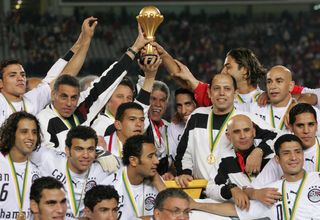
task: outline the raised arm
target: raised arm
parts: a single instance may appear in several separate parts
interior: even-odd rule
[[[77,41],[71,49],[71,50],[74,54],[73,56],[66,66],[63,70],[61,74],[68,74],[74,76],[76,76],[79,72],[85,60],[91,41],[94,34],[95,29],[98,23],[96,18],[92,16],[84,20],[81,28],[81,32]]]

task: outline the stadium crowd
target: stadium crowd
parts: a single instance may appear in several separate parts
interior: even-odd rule
[[[227,13],[216,15],[192,15],[186,11],[178,15],[172,14],[166,15],[166,24],[160,28],[157,42],[146,38],[143,28],[134,22],[124,27],[130,16],[124,10],[119,20],[112,12],[94,17],[76,11],[73,17],[59,17],[48,14],[43,16],[16,14],[1,19],[3,42],[9,42],[1,52],[9,56],[0,63],[0,219],[96,219],[154,219],[158,220],[181,219],[227,219],[232,216],[241,219],[320,219],[320,146],[318,138],[320,134],[319,73],[320,62],[319,13],[291,15],[285,11],[277,18],[265,15],[254,19],[251,15],[231,15]],[[193,199],[179,188],[187,188],[199,179],[208,182],[199,200]],[[93,39],[102,40],[120,50],[101,57],[89,47],[98,48]],[[174,113],[170,114],[170,120],[163,119],[170,102],[174,102]],[[179,189],[166,188],[171,180]],[[153,48],[153,54],[147,54],[147,44]],[[11,57],[12,55],[21,58],[25,63]],[[39,73],[35,78],[28,78],[32,74]],[[124,31],[128,36],[117,36]],[[79,82],[78,74],[84,78]]]

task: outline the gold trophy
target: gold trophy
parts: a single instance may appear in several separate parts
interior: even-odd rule
[[[141,10],[138,16],[136,16],[138,22],[141,26],[145,34],[147,39],[151,39],[154,40],[155,38],[155,33],[158,27],[163,21],[164,17],[160,13],[159,9],[154,6],[147,6],[142,9]],[[143,57],[148,56],[155,56],[155,53],[151,44],[147,44],[147,47],[146,54],[143,55]]]

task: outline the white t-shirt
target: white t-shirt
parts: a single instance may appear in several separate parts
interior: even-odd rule
[[[185,124],[183,123],[175,123],[171,122],[168,127],[168,142],[171,149],[173,159],[175,158],[176,154],[177,147],[183,134],[184,128],[185,128]]]
[[[276,181],[281,179],[283,176],[283,172],[279,164],[277,163],[275,158],[272,158],[266,165],[258,176],[257,176],[250,185],[254,188],[260,188],[265,185]],[[318,155],[317,149],[320,151],[319,147],[317,145],[317,141],[316,144],[310,148],[304,150],[304,163],[303,168],[308,172],[319,172],[319,168],[316,167],[317,162],[315,161],[320,160],[320,155]]]
[[[16,219],[17,215],[19,212],[19,204],[13,174],[8,160],[8,156],[4,157],[0,152],[0,219]],[[26,213],[26,218],[29,219],[31,215],[30,204],[30,198],[29,200],[30,193],[30,189],[33,181],[40,177],[40,172],[37,167],[33,163],[29,161],[28,166],[28,171],[25,190],[22,210]],[[17,178],[19,185],[20,193],[22,192],[24,176],[25,175],[26,161],[21,163],[13,163],[17,174]]]
[[[154,186],[153,186],[149,180],[146,180],[141,184],[133,186],[135,185],[130,184],[127,174],[127,167],[125,166],[121,168],[121,169],[104,180],[102,184],[107,185],[113,185],[119,194],[120,198],[119,205],[119,219],[124,220],[133,220],[138,219],[135,211],[131,204],[129,195],[126,189],[125,183],[124,179],[128,180],[128,187],[134,198],[138,213],[138,216],[149,216],[153,215],[154,204],[156,196],[157,196],[158,192]]]
[[[288,104],[286,107],[272,107],[271,109],[271,104],[268,104],[262,107],[260,107],[256,102],[254,103],[246,103],[238,106],[238,109],[244,111],[249,112],[258,116],[264,120],[271,126],[275,128],[281,130],[285,132],[289,132],[290,131],[286,129],[284,122],[283,123],[285,113],[286,113],[289,106]],[[317,115],[318,127],[317,135],[319,136],[320,134],[320,113],[319,109],[314,107],[315,110]],[[270,116],[272,116],[271,112],[273,112],[273,118]],[[275,127],[273,125],[273,121],[275,126]]]
[[[45,147],[42,147],[32,154],[31,160],[35,162],[39,167],[40,172],[41,170],[41,176],[51,176],[62,182],[67,193],[68,207],[66,217],[66,219],[76,219],[73,213],[71,206],[71,189],[68,184],[67,171],[66,167],[67,161],[67,157],[65,153],[56,151]],[[89,173],[85,172],[81,174],[77,174],[69,170],[72,181],[76,203],[79,204],[80,199],[81,201],[78,216],[83,216],[83,212],[84,206],[83,202],[84,196],[86,191],[90,190],[92,187],[102,183],[103,180],[109,176],[109,173],[103,171],[100,165],[94,162],[89,169]]]
[[[296,207],[296,213],[294,217],[295,220],[307,220],[314,219],[312,220],[320,219],[320,173],[316,172],[308,173],[306,180]],[[260,218],[264,217],[268,217],[273,220],[283,220],[284,218],[283,208],[282,201],[277,201],[273,206],[269,207],[256,200],[250,200],[250,206],[249,211],[241,210],[237,207],[236,208],[237,213],[240,219],[248,220]],[[295,182],[286,182],[286,190],[287,206],[291,211],[293,206],[296,196],[301,180]],[[278,192],[282,193],[282,186],[283,180],[279,180],[264,187],[271,187],[278,188]]]
[[[51,91],[49,83],[60,74],[68,62],[62,59],[59,59],[51,68],[48,72],[46,78],[41,81],[43,82],[35,88],[28,92],[23,95],[23,101],[16,102],[12,102],[12,104],[15,108],[17,112],[23,110],[34,115],[38,114],[46,105],[50,103],[51,99]],[[0,95],[0,125],[4,124],[3,123],[14,111],[10,106],[10,105],[5,98],[1,92]],[[25,104],[26,109],[22,108]],[[24,100],[24,105],[23,103]]]

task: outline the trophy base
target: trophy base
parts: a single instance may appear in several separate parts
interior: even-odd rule
[[[140,58],[140,63],[142,66],[145,62],[145,59],[147,59],[147,64],[150,64],[153,57],[154,57],[158,56],[154,54],[143,54]]]

